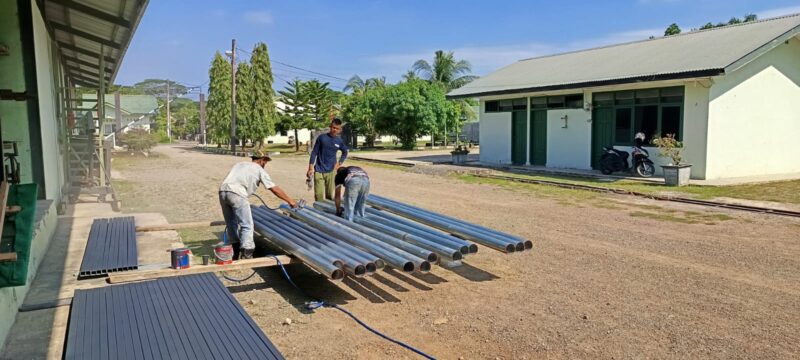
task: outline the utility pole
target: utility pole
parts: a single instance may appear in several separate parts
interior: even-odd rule
[[[231,152],[235,155],[237,139],[236,136],[236,69],[235,65],[236,51],[236,40],[232,38],[231,57],[232,87],[231,108],[232,112],[231,117],[231,131],[230,135],[231,139],[230,146],[231,144]]]
[[[167,128],[167,134],[170,142],[172,141],[171,136],[171,125],[170,104],[170,85],[169,80],[167,80],[166,89],[166,106]]]

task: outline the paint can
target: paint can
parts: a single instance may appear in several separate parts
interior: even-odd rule
[[[214,248],[214,254],[216,258],[216,264],[219,265],[228,264],[232,263],[233,253],[233,249],[230,244],[218,243]]]
[[[182,269],[190,267],[189,261],[189,257],[190,251],[188,248],[180,248],[171,250],[171,260],[172,268],[177,269]]]

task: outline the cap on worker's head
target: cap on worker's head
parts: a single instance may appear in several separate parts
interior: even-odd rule
[[[254,150],[251,154],[250,156],[252,160],[265,159],[269,161],[271,161],[271,156],[266,151],[262,150]]]

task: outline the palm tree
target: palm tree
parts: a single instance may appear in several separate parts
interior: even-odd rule
[[[456,60],[454,56],[453,52],[446,52],[439,50],[435,52],[434,60],[432,64],[423,59],[418,60],[414,63],[412,69],[421,76],[420,77],[433,83],[437,83],[443,85],[447,91],[458,88],[476,79],[478,77],[471,74],[471,64],[465,60]]]
[[[407,73],[403,74],[402,76],[402,80],[407,82],[410,81],[419,79],[419,77],[416,72],[412,70],[408,70]]]
[[[369,89],[376,88],[382,88],[387,85],[385,76],[378,77],[374,78],[370,78],[365,81],[361,77],[357,75],[353,75],[348,81],[346,85],[343,89],[344,92],[351,91],[354,93],[361,93]]]

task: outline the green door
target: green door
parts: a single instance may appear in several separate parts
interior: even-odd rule
[[[523,165],[526,163],[527,143],[527,117],[526,111],[514,111],[512,112],[511,156],[512,164],[517,165]]]
[[[592,153],[591,162],[592,168],[597,169],[599,168],[599,160],[604,146],[613,146],[614,116],[614,108],[596,108],[593,113],[592,132]]]
[[[547,109],[543,109],[539,110],[531,110],[531,122],[530,137],[531,141],[529,162],[533,165],[545,166],[547,158]]]

